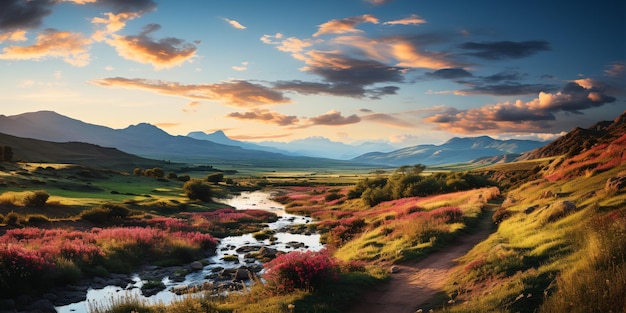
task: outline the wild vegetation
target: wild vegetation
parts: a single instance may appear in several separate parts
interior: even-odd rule
[[[604,135],[584,148],[558,147],[543,150],[541,157],[492,166],[429,170],[420,165],[356,174],[274,172],[252,177],[241,174],[225,177],[225,171],[184,172],[169,168],[136,169],[133,174],[76,166],[3,163],[0,178],[0,287],[4,295],[43,291],[50,286],[71,283],[85,276],[130,271],[147,259],[153,264],[174,264],[198,260],[214,249],[217,238],[233,234],[251,233],[269,238],[273,235],[263,230],[263,224],[277,219],[273,213],[257,210],[234,210],[214,201],[225,194],[247,188],[272,187],[275,200],[285,205],[287,212],[313,217],[314,222],[300,227],[319,233],[327,248],[319,252],[296,252],[280,255],[265,265],[266,273],[241,292],[200,292],[166,306],[146,303],[134,298],[115,299],[92,307],[92,312],[342,312],[374,285],[386,283],[391,265],[421,259],[478,228],[479,222],[488,219],[494,222],[493,234],[459,259],[445,288],[430,304],[438,312],[626,312],[626,270],[626,135]],[[552,156],[549,151],[568,151]],[[36,279],[39,290],[31,290]]]

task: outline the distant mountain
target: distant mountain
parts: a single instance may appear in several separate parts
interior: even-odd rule
[[[441,145],[420,145],[401,149],[386,153],[377,152],[364,154],[351,160],[358,162],[365,162],[384,165],[397,166],[416,164],[432,165],[454,163],[469,162],[481,158],[512,154],[520,154],[535,149],[544,145],[545,143],[537,141],[527,140],[497,140],[487,136],[477,137],[453,138]]]
[[[74,164],[87,165],[85,166],[127,170],[131,170],[137,167],[150,167],[163,166],[163,162],[139,157],[118,150],[114,148],[104,148],[93,144],[74,142],[59,143],[27,138],[23,138],[0,133],[0,146],[7,146],[11,147],[13,154],[13,160],[19,161],[49,163]]]
[[[0,115],[0,132],[15,136],[57,142],[86,142],[105,147],[113,147],[125,152],[152,159],[189,163],[216,164],[237,164],[241,166],[294,167],[318,167],[348,165],[352,163],[328,159],[296,157],[264,151],[246,149],[236,146],[221,144],[205,140],[200,140],[185,136],[173,136],[153,125],[145,123],[130,126],[124,129],[115,129],[87,123],[61,115],[51,111],[41,111],[11,116]]]
[[[256,150],[279,153],[290,155],[289,151],[285,151],[271,147],[269,147],[247,142],[230,139],[223,131],[219,130],[212,133],[206,133],[201,131],[191,132],[187,134],[187,138],[188,137],[200,140],[205,140],[220,144],[233,146],[240,147],[245,149]]]
[[[568,154],[573,155],[577,154],[592,147],[597,144],[602,143],[608,143],[618,138],[626,132],[626,110],[623,113],[612,121],[602,121],[597,123],[586,129],[578,127],[574,129],[565,135],[545,146],[528,152],[520,156],[517,160],[525,160],[556,156]]]
[[[258,143],[258,145],[279,149],[282,151],[286,151],[291,154],[315,157],[324,157],[343,160],[348,160],[368,152],[375,151],[389,152],[398,149],[388,144],[384,143],[367,142],[357,145],[351,145],[339,142],[335,142],[323,137],[308,137],[308,138],[285,142],[266,141]]]

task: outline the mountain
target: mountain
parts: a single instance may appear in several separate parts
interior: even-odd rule
[[[130,126],[124,129],[115,129],[87,123],[61,115],[51,111],[40,111],[11,116],[0,115],[0,132],[15,136],[55,142],[86,142],[105,147],[113,147],[125,152],[152,159],[189,163],[216,164],[236,164],[244,166],[248,165],[274,167],[302,167],[303,163],[309,167],[342,166],[354,164],[349,162],[317,158],[296,157],[264,151],[246,149],[236,146],[215,143],[210,141],[200,140],[185,136],[173,136],[153,125],[145,123]]]
[[[323,137],[308,137],[308,138],[296,140],[289,142],[282,142],[268,141],[260,142],[259,145],[276,148],[282,151],[286,151],[291,154],[315,157],[324,157],[343,160],[348,160],[368,152],[375,151],[381,151],[386,152],[395,150],[396,148],[388,144],[384,143],[367,142],[357,145],[351,145],[339,142],[335,142]]]
[[[194,139],[210,141],[215,143],[239,147],[246,149],[263,151],[279,153],[289,155],[291,154],[289,152],[278,149],[272,147],[268,147],[252,143],[230,139],[223,131],[219,130],[212,133],[206,133],[201,131],[191,132],[187,134],[187,137],[194,138]]]
[[[52,163],[73,164],[79,164],[94,167],[131,170],[137,167],[151,167],[162,166],[164,162],[138,157],[118,150],[114,148],[105,148],[92,144],[77,142],[73,142],[59,143],[27,138],[23,138],[0,133],[0,146],[10,146],[13,152],[13,160],[17,160],[31,162]]]
[[[352,159],[352,161],[394,166],[417,164],[431,165],[452,163],[469,162],[477,159],[502,155],[519,154],[535,149],[544,145],[545,143],[537,141],[527,140],[497,140],[487,136],[478,137],[453,138],[441,145],[420,145],[401,149],[386,153],[377,152],[367,153]]]
[[[525,160],[556,156],[568,154],[573,155],[589,149],[598,144],[610,142],[619,137],[626,132],[626,110],[623,113],[612,121],[602,121],[597,123],[586,129],[578,127],[549,144],[537,149],[525,153],[518,158],[518,160]]]

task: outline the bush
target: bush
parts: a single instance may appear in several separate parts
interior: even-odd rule
[[[319,252],[308,251],[304,252],[296,251],[281,255],[264,265],[267,271],[264,278],[266,279],[267,285],[270,289],[279,293],[286,293],[297,289],[309,291],[313,291],[317,290],[325,284],[338,279],[338,275],[340,271],[340,266],[337,260],[331,257],[325,249]]]
[[[208,202],[212,201],[212,191],[211,186],[199,180],[190,180],[183,185],[183,189],[186,196],[191,200],[199,200],[204,202]]]
[[[218,183],[223,181],[224,179],[224,174],[220,172],[216,173],[214,173],[207,175],[206,180],[211,183]]]
[[[25,218],[25,222],[29,224],[44,224],[50,222],[49,218],[47,216],[40,214],[32,214],[34,215],[29,215]]]
[[[508,210],[502,207],[499,207],[494,213],[492,217],[494,224],[498,224],[507,219],[513,214]]]
[[[109,221],[114,220],[120,220],[125,218],[130,215],[130,210],[126,207],[122,205],[118,204],[107,203],[95,208],[94,208],[81,212],[80,217],[85,220],[89,221],[95,224],[103,224]]]
[[[3,222],[8,225],[15,226],[19,224],[19,220],[20,216],[19,214],[13,211],[11,211],[5,216],[4,217]]]
[[[36,190],[25,195],[23,200],[25,206],[40,207],[44,207],[49,197],[49,195],[46,191],[42,190]]]

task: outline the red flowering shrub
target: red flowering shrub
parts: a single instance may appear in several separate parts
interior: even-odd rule
[[[314,291],[321,287],[326,283],[338,279],[338,275],[340,270],[340,264],[338,260],[330,256],[326,249],[318,252],[309,251],[303,252],[296,251],[281,255],[264,265],[266,272],[264,277],[270,290],[280,293],[290,292],[296,289]]]
[[[37,286],[37,280],[44,274],[54,268],[54,264],[48,261],[44,258],[36,251],[25,249],[21,247],[9,244],[0,245],[0,289],[1,293],[10,295],[19,292],[28,286]]]

